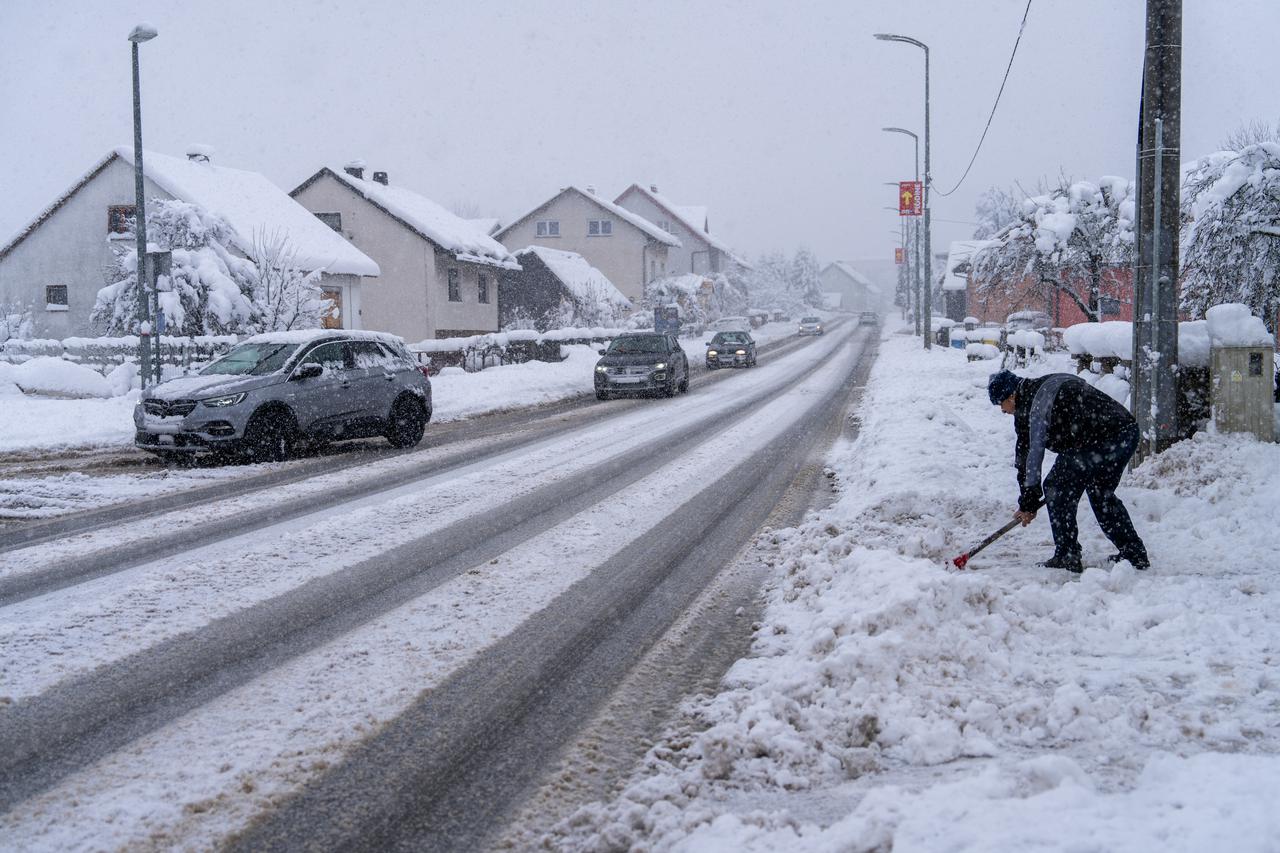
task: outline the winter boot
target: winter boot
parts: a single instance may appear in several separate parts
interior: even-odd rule
[[[1150,568],[1149,558],[1145,555],[1127,557],[1120,553],[1115,553],[1107,557],[1108,563],[1117,564],[1122,561],[1128,560],[1136,570],[1146,570]]]
[[[1045,568],[1064,569],[1074,573],[1082,573],[1084,569],[1079,553],[1056,553],[1050,558],[1038,564]]]

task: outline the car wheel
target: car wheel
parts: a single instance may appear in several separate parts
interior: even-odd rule
[[[661,393],[665,397],[669,398],[675,396],[677,388],[677,382],[673,374],[664,386]]]
[[[427,418],[422,403],[410,396],[402,396],[394,403],[389,416],[386,437],[393,448],[409,448],[417,445],[424,435]]]
[[[243,455],[249,462],[279,462],[287,460],[292,450],[294,431],[291,419],[285,414],[278,412],[266,412],[254,416],[250,421],[245,431],[245,445]]]
[[[595,393],[596,399],[602,401],[606,401],[610,399],[610,395],[608,391],[603,389],[597,389]]]
[[[687,394],[689,390],[689,377],[687,371],[686,371],[685,375],[679,386],[679,393],[683,394]]]

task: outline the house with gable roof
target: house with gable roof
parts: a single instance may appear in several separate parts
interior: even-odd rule
[[[35,218],[0,247],[0,304],[31,311],[34,336],[55,339],[96,334],[90,315],[113,262],[113,244],[119,241],[132,246],[135,199],[133,147],[118,147],[101,159]],[[377,263],[320,222],[261,174],[213,164],[207,146],[192,146],[185,159],[143,150],[144,198],[178,199],[199,206],[225,220],[233,231],[230,250],[251,259],[256,241],[284,238],[294,255],[294,262],[306,272],[321,271],[320,286],[340,308],[332,322],[344,328],[361,329],[362,281],[380,275]]]
[[[368,180],[363,161],[354,161],[341,168],[323,167],[291,192],[292,198],[379,263],[382,272],[377,293],[368,295],[363,304],[365,327],[399,335],[410,341],[465,336],[498,331],[498,281],[502,272],[520,269],[513,255],[487,233],[488,224],[463,219],[415,191],[390,183],[387,171],[375,171]]]
[[[829,264],[820,272],[819,277],[824,293],[841,293],[840,306],[843,310],[852,311],[874,310],[878,307],[881,299],[880,289],[866,276],[847,261],[836,261]]]
[[[531,321],[538,331],[546,331],[566,322],[570,325],[601,326],[613,325],[634,306],[601,271],[592,266],[580,254],[539,246],[530,246],[515,253],[522,270],[504,274],[499,289],[499,319],[503,329],[519,320]]]
[[[642,216],[679,239],[681,246],[669,250],[668,267],[671,275],[692,273],[709,274],[729,272],[735,268],[739,271],[750,270],[751,266],[737,255],[722,241],[710,232],[707,207],[678,205],[659,193],[657,185],[652,184],[647,188],[639,184],[633,184],[615,199],[615,204]]]
[[[598,268],[631,302],[640,303],[647,283],[667,275],[670,269],[669,252],[681,246],[679,239],[650,221],[597,195],[593,187],[582,189],[571,185],[512,222],[494,236],[511,251],[535,244],[582,255],[591,266]]]

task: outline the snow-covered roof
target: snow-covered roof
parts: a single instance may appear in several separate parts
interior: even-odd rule
[[[487,235],[491,236],[501,230],[501,219],[494,217],[467,219],[466,221],[473,225]]]
[[[726,254],[739,266],[750,269],[751,265],[735,254],[731,248],[710,233],[707,228],[708,222],[708,209],[703,206],[677,205],[663,195],[637,182],[619,195],[615,202],[621,199],[634,189],[672,216],[710,246]]]
[[[567,193],[574,192],[613,215],[627,222],[653,239],[666,245],[679,248],[681,244],[677,238],[660,228],[655,224],[640,216],[575,185],[571,185],[524,214],[516,218],[498,234],[500,235],[533,216],[557,199]]]
[[[861,286],[871,294],[880,294],[880,289],[870,279],[854,267],[848,261],[837,260],[828,265],[828,269],[834,267],[838,270]]]
[[[286,238],[300,269],[375,277],[381,273],[377,264],[261,174],[200,161],[160,154],[144,149],[144,172],[151,181],[175,198],[195,204],[224,219],[233,231],[233,242],[244,254],[251,255],[255,238],[280,234]],[[114,154],[132,166],[134,160],[132,147],[122,146],[115,149]]]
[[[951,241],[942,280],[942,290],[961,291],[967,289],[967,276],[957,273],[957,268],[970,260],[975,252],[989,245],[994,241],[971,240]]]
[[[620,307],[630,308],[632,304],[603,273],[594,267],[580,254],[541,246],[532,245],[515,253],[517,260],[529,253],[536,255],[573,295],[584,300],[599,301]]]
[[[708,207],[701,206],[670,205],[672,211],[676,213],[681,219],[686,220],[689,224],[697,226],[695,230],[709,235],[709,224]],[[659,193],[650,193],[656,197]]]
[[[276,331],[263,333],[249,337],[241,343],[262,343],[305,344],[317,340],[332,337],[347,339],[372,340],[394,343],[404,343],[404,338],[389,333],[359,330],[322,329],[303,329]]]
[[[433,201],[407,188],[354,177],[343,169],[325,167],[301,186],[307,185],[326,172],[393,216],[412,230],[451,253],[459,260],[510,269],[519,269],[512,255],[483,228],[472,221],[459,217]]]

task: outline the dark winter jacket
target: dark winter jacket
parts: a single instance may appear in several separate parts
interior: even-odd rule
[[[1122,404],[1071,374],[1052,374],[1047,376],[1023,380],[1017,388],[1014,417],[1017,440],[1015,462],[1020,490],[1019,510],[1034,511],[1042,501],[1041,466],[1044,450],[1058,453],[1099,448],[1111,444],[1127,426],[1136,428],[1136,421]],[[1045,393],[1036,399],[1042,388]]]

